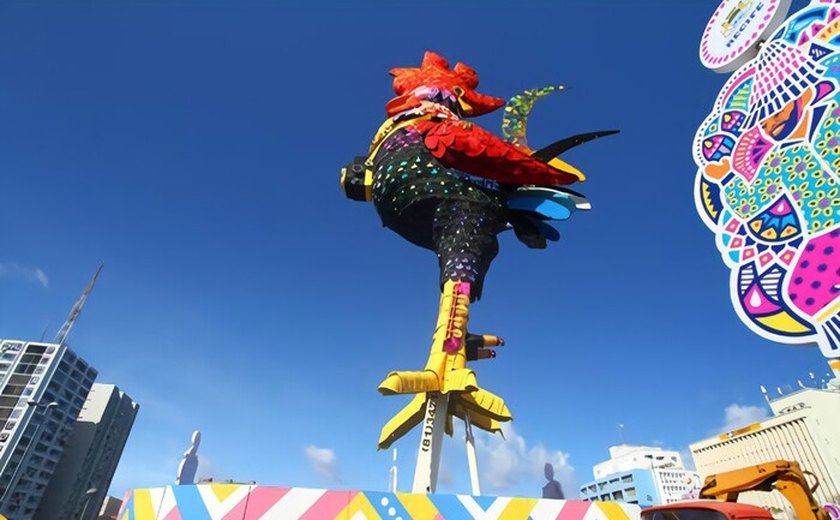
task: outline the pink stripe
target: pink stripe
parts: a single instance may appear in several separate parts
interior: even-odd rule
[[[298,520],[321,520],[334,519],[342,510],[348,506],[350,502],[358,492],[356,491],[326,491]]]
[[[126,510],[127,505],[133,491],[129,489],[124,494],[123,498],[117,517],[119,519],[121,519]]]
[[[222,520],[242,520],[247,508],[248,500],[248,495],[245,495],[237,505],[226,514],[222,518]]]
[[[258,486],[253,488],[248,496],[247,509],[244,518],[240,520],[258,520],[286,494],[290,491],[290,488],[280,488],[264,486]]]
[[[581,520],[585,515],[592,504],[589,502],[575,500],[575,501],[570,500],[566,502],[556,518],[556,520]]]
[[[164,518],[163,520],[182,520],[177,504]]]

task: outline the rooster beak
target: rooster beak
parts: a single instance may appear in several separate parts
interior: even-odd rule
[[[393,116],[401,112],[415,108],[420,105],[420,100],[413,96],[408,94],[392,98],[386,105],[386,112],[389,116]]]

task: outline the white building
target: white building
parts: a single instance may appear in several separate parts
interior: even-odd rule
[[[655,467],[680,469],[684,468],[679,452],[664,450],[658,447],[634,446],[624,444],[609,447],[610,459],[593,467],[593,474],[596,479],[600,479],[612,474],[637,469],[651,469]]]
[[[97,518],[100,507],[105,498],[139,407],[131,398],[114,385],[106,384],[94,384],[77,419],[62,456],[45,493],[49,500],[44,500],[35,516],[35,520],[52,520],[60,518],[71,518],[79,520],[93,520]]]
[[[64,444],[97,374],[95,370],[64,345],[5,340],[0,340],[0,513],[16,520],[30,520],[34,514],[63,452]]]
[[[769,401],[774,417],[755,424],[692,444],[690,448],[698,471],[704,478],[708,475],[781,459],[798,462],[803,469],[814,473],[819,480],[819,486],[814,496],[820,504],[831,503],[840,503],[840,390],[829,385],[820,388],[805,388]],[[776,491],[769,493],[755,492],[743,493],[738,502],[750,503],[778,511],[787,511],[789,518],[794,518],[789,503]]]
[[[595,481],[588,483],[579,488],[582,500],[620,501],[646,507],[670,503],[697,497],[700,487],[699,474],[684,468],[680,454],[675,451],[665,450],[657,447],[618,445],[609,448],[610,459],[593,467],[593,474]]]

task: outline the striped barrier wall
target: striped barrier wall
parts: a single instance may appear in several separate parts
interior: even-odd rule
[[[641,516],[639,506],[609,502],[589,502],[570,500],[436,494],[432,495],[365,491],[344,491],[252,485],[210,483],[129,490],[126,494],[117,520],[327,520],[332,519],[363,520],[444,520],[448,519],[563,520],[636,520]]]

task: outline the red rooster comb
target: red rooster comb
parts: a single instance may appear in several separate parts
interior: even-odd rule
[[[394,76],[393,87],[398,96],[410,95],[418,87],[431,87],[446,91],[458,96],[461,105],[467,107],[463,114],[469,116],[482,115],[503,106],[505,101],[499,98],[477,93],[474,89],[479,85],[478,76],[474,69],[460,62],[455,65],[454,69],[450,69],[448,62],[441,56],[431,51],[426,51],[421,66],[417,68],[393,68],[388,72]]]

